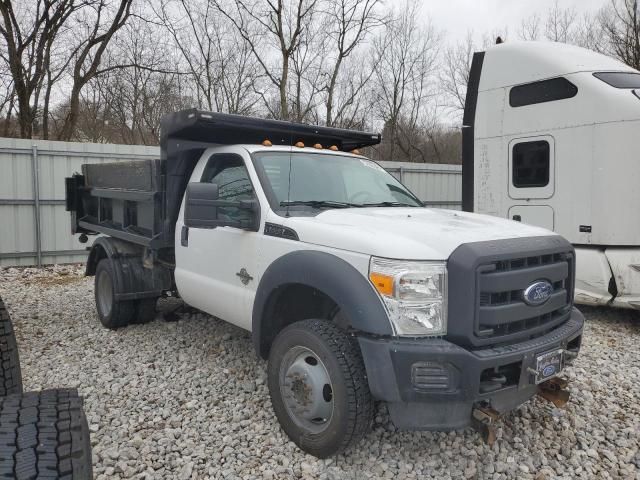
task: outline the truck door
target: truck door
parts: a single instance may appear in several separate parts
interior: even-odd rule
[[[248,299],[256,288],[259,233],[235,227],[224,226],[213,228],[188,228],[184,226],[184,203],[176,227],[176,263],[175,278],[179,293],[188,304],[217,317],[246,329],[251,330],[251,315]],[[243,156],[235,153],[214,153],[207,161],[204,167],[196,168],[191,178],[191,182],[207,182],[218,184],[219,199],[231,201],[257,199]],[[242,220],[250,212],[234,207],[219,207],[230,220]]]
[[[508,145],[509,159],[508,191],[509,201],[508,218],[552,230],[554,229],[554,211],[548,201],[554,196],[555,182],[555,157],[554,138],[550,136],[538,136],[534,137],[512,139]]]

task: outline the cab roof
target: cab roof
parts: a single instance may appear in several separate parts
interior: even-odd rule
[[[578,72],[611,71],[623,71],[636,72],[636,70],[617,60],[587,49],[562,43],[538,41],[527,41],[525,42],[507,42],[490,47],[485,52],[479,88],[480,91],[488,90],[516,85]]]

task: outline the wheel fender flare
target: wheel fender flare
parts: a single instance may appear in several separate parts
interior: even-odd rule
[[[252,337],[256,353],[262,358],[266,358],[270,345],[266,340],[264,333],[269,327],[270,301],[279,289],[291,284],[301,284],[317,289],[332,299],[345,314],[353,329],[375,335],[389,335],[393,333],[387,313],[381,299],[368,280],[359,271],[346,261],[332,254],[319,251],[300,250],[286,254],[274,261],[263,274],[257,289],[252,314]]]
[[[94,243],[87,262],[86,271],[87,276],[95,275],[98,263],[103,259],[108,259],[112,264],[115,278],[113,278],[116,297],[120,300],[136,300],[146,298],[157,298],[165,291],[171,288],[172,280],[170,271],[163,267],[155,266],[151,268],[145,268],[142,257],[144,249],[134,244],[109,237],[99,237]]]
[[[110,237],[98,237],[93,244],[87,260],[85,276],[93,276],[96,272],[97,264],[104,258],[113,259],[121,256],[130,255],[142,256],[142,248],[127,242]]]

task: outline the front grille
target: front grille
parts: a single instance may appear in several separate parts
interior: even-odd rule
[[[573,282],[572,278],[574,257],[571,252],[523,257],[496,261],[480,265],[477,269],[478,309],[474,332],[476,338],[484,340],[492,339],[495,343],[528,339],[543,335],[565,321],[569,314],[572,301]],[[523,301],[523,292],[530,285],[537,280],[547,280],[552,284],[553,290],[550,298],[543,305],[531,306]]]

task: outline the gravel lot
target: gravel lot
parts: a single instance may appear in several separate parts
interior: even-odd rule
[[[498,432],[498,441],[490,449],[472,429],[453,433],[418,433],[396,432],[383,407],[379,409],[372,431],[356,449],[336,458],[320,461],[299,451],[281,431],[272,412],[265,381],[265,363],[256,359],[248,333],[203,314],[182,314],[178,322],[157,321],[112,332],[100,327],[94,308],[92,279],[83,278],[80,267],[63,266],[44,269],[0,269],[0,292],[10,310],[18,336],[25,386],[28,390],[71,385],[83,394],[92,436],[95,476],[99,479],[313,478],[324,479],[404,478],[532,478],[615,478],[640,480],[640,314],[633,312],[582,308],[588,321],[582,355],[567,372],[573,397],[565,410],[557,409],[536,398],[504,418]],[[165,300],[162,309],[172,308]]]

